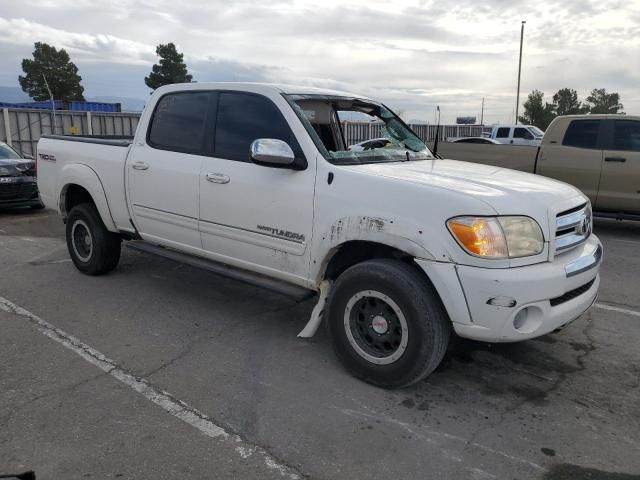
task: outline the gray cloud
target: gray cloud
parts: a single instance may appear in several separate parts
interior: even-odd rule
[[[454,3],[431,0],[410,2],[327,0],[321,4],[310,0],[266,0],[262,1],[184,0],[114,0],[100,4],[91,0],[75,0],[72,4],[58,0],[0,0],[0,56],[3,60],[0,85],[15,85],[22,58],[30,55],[34,41],[46,41],[67,49],[80,68],[85,88],[90,95],[148,96],[143,80],[155,60],[154,49],[157,43],[174,41],[185,54],[186,60],[197,81],[278,81],[359,91],[380,98],[391,106],[405,111],[405,117],[432,119],[435,105],[441,105],[444,120],[478,112],[482,97],[486,98],[487,121],[509,121],[514,108],[520,19],[527,19],[523,73],[523,93],[539,87],[550,96],[560,87],[576,88],[584,97],[591,88],[601,87],[620,92],[627,112],[640,111],[640,99],[636,93],[640,78],[640,3],[620,0],[547,0],[541,3],[522,0],[459,0]]]

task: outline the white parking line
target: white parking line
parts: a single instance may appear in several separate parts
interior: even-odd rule
[[[593,307],[599,308],[605,310],[613,311],[630,315],[640,317],[640,311],[637,311],[613,306],[599,303],[595,303]]]
[[[23,308],[0,296],[0,310],[20,316],[35,324],[40,332],[75,353],[133,390],[137,392],[169,413],[197,429],[210,438],[218,438],[232,442],[235,451],[243,460],[253,455],[258,455],[269,469],[276,471],[282,476],[292,480],[301,478],[299,474],[291,468],[276,461],[270,454],[260,447],[248,443],[236,435],[229,434],[224,428],[216,424],[204,414],[169,393],[154,386],[144,379],[136,377],[120,367],[112,360],[93,348]]]
[[[640,241],[631,240],[627,240],[614,238],[608,240],[620,243],[624,243],[634,245],[640,245]]]

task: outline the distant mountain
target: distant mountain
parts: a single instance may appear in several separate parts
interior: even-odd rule
[[[21,88],[17,87],[0,86],[0,102],[16,103],[21,102],[25,102],[30,101],[30,97],[21,90]]]
[[[137,112],[141,112],[145,105],[146,101],[138,98],[123,97],[109,96],[98,96],[94,97],[87,97],[87,100],[90,101],[110,103],[120,103],[122,111]]]
[[[103,102],[108,103],[120,103],[123,111],[139,112],[143,110],[145,104],[145,100],[137,98],[110,96],[96,96],[94,97],[87,97],[87,101]],[[0,86],[0,102],[16,103],[23,102],[27,102],[31,101],[30,97],[26,94],[18,87]]]

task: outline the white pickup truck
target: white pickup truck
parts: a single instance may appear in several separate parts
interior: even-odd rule
[[[490,131],[482,135],[488,138],[492,139],[502,144],[521,145],[528,145],[539,146],[545,133],[537,127],[532,125],[499,125],[497,126],[493,126]]]
[[[590,202],[577,188],[547,178],[501,168],[436,158],[413,132],[385,105],[359,95],[311,88],[255,84],[174,84],[157,89],[149,100],[132,141],[53,136],[42,137],[38,145],[38,184],[44,205],[59,211],[65,221],[69,253],[78,270],[95,276],[116,268],[123,239],[132,248],[192,264],[296,297],[317,296],[317,304],[300,336],[313,336],[323,318],[338,357],[351,373],[369,383],[390,388],[413,384],[433,372],[445,354],[451,330],[463,337],[491,342],[513,342],[537,337],[559,329],[585,312],[596,300],[603,247],[592,232]],[[344,112],[358,112],[384,121],[383,135],[390,141],[383,146],[359,151],[348,151],[339,121]]]

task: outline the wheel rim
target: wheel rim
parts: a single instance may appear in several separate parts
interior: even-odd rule
[[[83,262],[88,262],[91,257],[93,249],[93,242],[89,227],[83,220],[76,220],[73,225],[71,234],[73,250],[77,257]]]
[[[408,329],[406,319],[398,305],[388,296],[374,290],[360,291],[352,296],[347,303],[344,315],[344,326],[347,337],[352,347],[361,357],[374,364],[383,365],[392,363],[399,359],[406,350],[408,341]]]

